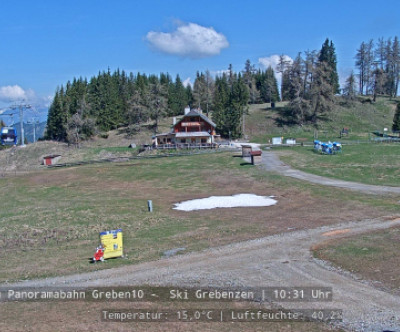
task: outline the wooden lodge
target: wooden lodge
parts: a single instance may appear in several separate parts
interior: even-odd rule
[[[220,136],[216,134],[215,127],[217,126],[208,117],[202,114],[201,110],[193,109],[186,107],[184,116],[177,122],[173,124],[172,130],[168,133],[159,134],[153,137],[153,146],[160,149],[167,148],[213,148],[217,146],[215,142],[216,138]]]

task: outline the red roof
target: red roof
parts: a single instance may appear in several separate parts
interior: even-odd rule
[[[50,159],[62,156],[60,155],[49,155],[47,156],[42,157],[45,159]]]

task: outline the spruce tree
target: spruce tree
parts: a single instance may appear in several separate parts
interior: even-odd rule
[[[187,105],[191,107],[194,105],[194,98],[192,88],[190,84],[188,84],[185,89],[185,92],[187,103],[188,104],[184,106],[186,107]]]
[[[400,102],[398,102],[397,105],[396,111],[393,120],[392,131],[394,132],[398,132],[400,137]]]
[[[229,106],[229,99],[230,91],[226,75],[224,73],[221,77],[217,77],[215,81],[215,87],[213,99],[213,108],[212,119],[215,123],[217,128],[218,133],[225,137],[229,137],[230,126],[228,120],[226,116],[226,111]]]
[[[329,65],[325,62],[319,62],[316,67],[315,76],[315,80],[311,92],[311,115],[310,120],[316,125],[318,118],[324,115],[332,110],[334,102],[334,97],[331,82],[331,69]]]
[[[337,61],[334,44],[327,38],[322,46],[319,57],[319,62],[324,62],[327,64],[327,68],[330,72],[329,77],[329,81],[328,83],[332,86],[332,90],[334,94],[340,93],[339,77],[337,71]]]
[[[50,139],[61,141],[64,141],[66,138],[66,133],[68,117],[65,107],[65,100],[64,89],[62,85],[56,92],[53,100],[50,106],[48,116],[46,133],[45,138]]]
[[[194,106],[199,109],[203,109],[205,105],[206,97],[207,93],[206,90],[207,90],[206,85],[206,79],[204,74],[199,72],[196,73],[196,78],[194,84],[193,90]]]
[[[174,83],[169,84],[168,97],[168,115],[171,116],[182,115],[184,110],[188,103],[186,91],[181,80],[179,75],[177,75]]]
[[[160,119],[166,115],[167,105],[167,95],[166,86],[162,84],[157,78],[150,86],[150,93],[149,97],[150,105],[150,115],[151,119],[155,121],[154,124],[154,133],[157,134],[158,132],[158,126]]]
[[[231,90],[230,107],[231,127],[232,137],[241,137],[244,133],[244,117],[248,110],[249,91],[245,83],[241,74],[239,74],[234,82]]]

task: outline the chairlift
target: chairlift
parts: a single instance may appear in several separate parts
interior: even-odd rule
[[[0,137],[1,145],[16,145],[17,143],[17,132],[15,128],[11,127],[2,127],[0,131]]]
[[[16,113],[1,114],[5,112],[5,110],[1,110],[3,111],[0,111],[0,115],[6,116],[6,115],[11,117],[11,124],[7,126],[1,127],[0,132],[0,141],[1,145],[15,145],[17,144],[17,140],[18,138],[16,129],[13,127],[14,123],[14,120],[13,115]]]

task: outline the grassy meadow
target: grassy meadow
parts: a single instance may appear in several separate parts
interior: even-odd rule
[[[400,186],[400,143],[364,143],[366,144],[344,145],[341,153],[334,155],[324,155],[316,151],[310,146],[299,147],[274,150],[279,156],[282,161],[297,169],[314,174],[344,180],[376,185]]]
[[[333,243],[328,243],[320,245],[314,252],[314,256],[329,261],[345,270],[350,271],[359,278],[374,281],[374,285],[378,287],[382,287],[399,295],[400,286],[398,257],[398,253],[400,249],[400,227],[394,227],[389,229],[381,231],[373,232],[357,236],[348,237],[337,240]]]
[[[235,158],[232,152],[223,153],[154,159],[144,159],[121,163],[96,164],[76,167],[38,170],[18,176],[0,178],[1,193],[0,222],[0,281],[26,279],[74,273],[112,267],[160,258],[166,250],[184,247],[188,251],[197,250],[284,231],[290,228],[304,228],[345,221],[349,218],[361,218],[366,212],[370,216],[377,216],[397,208],[395,198],[370,197],[339,190],[318,187],[270,174],[256,167],[243,164],[242,158]],[[243,208],[208,210],[188,212],[173,210],[173,204],[184,200],[219,195],[230,195],[240,193],[253,193],[267,196],[274,195],[278,197],[278,205],[266,208]],[[103,264],[89,264],[99,240],[99,231],[122,228],[124,232],[125,259],[110,260]],[[147,202],[150,198],[153,202],[154,213],[147,212]],[[323,212],[332,205],[339,207],[330,213]],[[323,200],[320,191],[325,191]],[[360,212],[354,215],[354,208]],[[346,204],[341,202],[346,196]]]
[[[270,103],[259,105],[250,105],[248,114],[245,120],[245,132],[252,142],[263,143],[269,143],[273,137],[296,138],[298,142],[311,142],[315,139],[348,142],[356,140],[362,142],[368,141],[372,132],[376,131],[383,132],[383,128],[391,129],[396,106],[398,100],[391,100],[386,97],[379,97],[375,103],[365,103],[366,98],[359,97],[361,99],[350,104],[345,103],[339,97],[333,110],[320,119],[317,126],[310,124],[305,124],[301,125],[294,123],[290,113],[286,107],[288,102],[276,103],[276,107],[272,109]],[[349,134],[344,137],[340,138],[340,131],[344,128],[348,128]]]

